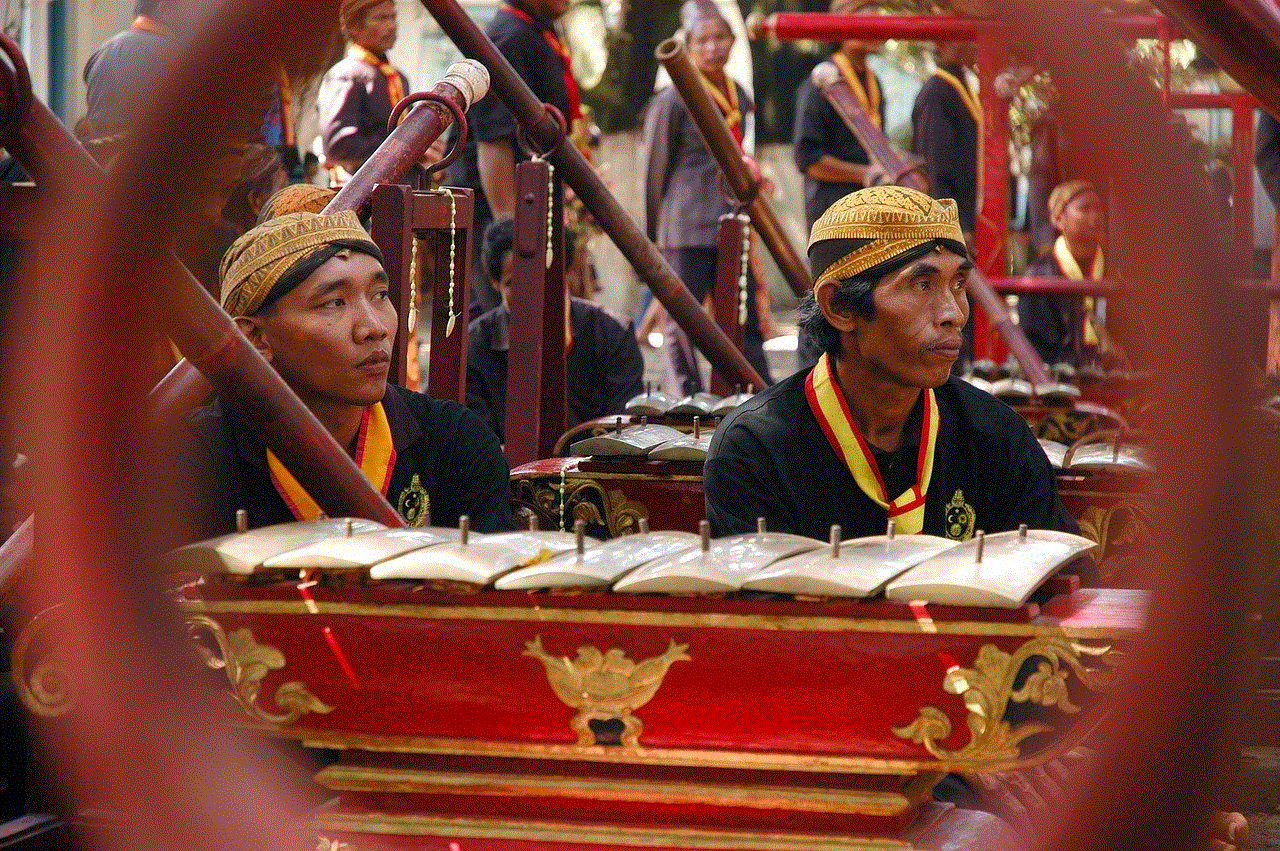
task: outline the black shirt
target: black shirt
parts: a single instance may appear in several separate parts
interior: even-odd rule
[[[597,304],[574,297],[570,307],[573,341],[566,357],[566,379],[568,390],[567,427],[608,414],[623,413],[628,400],[642,392],[643,360],[630,323],[624,325]],[[509,339],[509,313],[503,304],[470,322],[467,387],[467,406],[489,425],[500,440],[504,437]]]
[[[828,154],[846,162],[867,164],[871,161],[864,148],[828,100],[810,79],[806,78],[798,88],[793,139],[795,164],[803,177],[806,220],[809,228],[836,200],[863,187],[857,183],[837,183],[815,180],[805,175],[805,170],[822,156]],[[880,103],[880,120],[883,127],[885,108],[883,98]]]
[[[513,529],[510,507],[508,466],[495,437],[476,416],[461,405],[389,385],[382,399],[397,455],[386,497],[410,526],[456,526],[460,515],[469,514],[472,528],[483,533]],[[246,508],[251,528],[296,520],[271,481],[264,445],[250,429],[216,400],[191,412],[188,419],[210,466],[210,510],[214,513],[209,535],[233,531],[234,509]]]
[[[551,30],[551,25],[544,21],[530,8],[518,0],[509,0],[506,4],[521,10],[533,20],[532,25],[510,11],[498,8],[485,33],[538,99],[559,109],[567,121],[571,120],[568,91],[565,84],[563,60],[543,36],[543,30]],[[471,107],[467,114],[469,133],[464,153],[448,173],[454,185],[474,188],[482,198],[476,141],[493,141],[504,138],[512,138],[516,161],[527,159],[515,143],[517,126],[514,118],[491,87],[485,97]]]
[[[863,493],[832,448],[812,412],[805,395],[806,372],[802,371],[759,394],[735,410],[716,430],[705,467],[707,514],[713,535],[721,536],[754,531],[757,517],[765,517],[769,531],[798,533],[825,541],[831,524],[840,523],[845,538],[884,533],[887,513]],[[940,420],[932,476],[926,497],[923,532],[963,540],[978,529],[993,532],[1015,529],[1020,525],[1077,532],[1077,527],[1060,502],[1051,465],[1024,421],[1004,403],[954,377],[935,390]]]
[[[1082,360],[1080,333],[1082,328],[1083,314],[1080,297],[1065,295],[1021,295],[1018,301],[1019,324],[1045,364],[1051,365],[1062,362],[1080,366]],[[1029,277],[1046,278],[1059,278],[1064,276],[1054,255],[1050,252],[1029,265],[1024,274]]]
[[[946,81],[936,74],[925,81],[915,100],[912,113],[913,137],[911,151],[923,158],[930,185],[930,194],[936,198],[952,198],[956,200],[961,227],[966,232],[974,232],[978,189],[977,185],[978,127],[960,94]],[[946,66],[945,70],[963,82],[965,78],[962,68]]]

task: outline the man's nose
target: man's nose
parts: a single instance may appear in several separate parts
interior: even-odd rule
[[[391,328],[387,324],[395,321],[393,311],[390,319],[382,313],[372,301],[363,298],[358,304],[353,330],[355,336],[358,340],[386,338],[391,332]]]
[[[964,325],[967,320],[968,310],[968,299],[964,289],[954,290],[948,288],[940,297],[937,309],[936,318],[938,325],[944,327],[959,327]]]

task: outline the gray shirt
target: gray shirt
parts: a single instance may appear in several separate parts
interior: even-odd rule
[[[173,39],[150,32],[130,28],[119,33],[104,42],[87,61],[83,74],[86,85],[87,117],[94,136],[103,136],[122,130],[137,117],[149,101],[148,95],[153,95],[158,73],[174,52]]]
[[[719,179],[719,170],[696,125],[674,88],[670,86],[654,95],[645,115],[642,159],[645,164],[644,192],[647,234],[659,248],[716,247],[718,240],[718,221],[720,216],[731,211],[730,202],[724,197],[727,190]],[[735,82],[740,108],[745,116],[752,107],[751,101],[743,88]]]

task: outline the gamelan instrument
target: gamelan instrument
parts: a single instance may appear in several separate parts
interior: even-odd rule
[[[1072,746],[1098,719],[1089,699],[1110,687],[1122,650],[1142,623],[1141,592],[1082,590],[1066,578],[1045,579],[1093,542],[1032,529],[986,536],[978,568],[994,590],[959,604],[930,602],[972,582],[975,543],[912,535],[821,541],[765,530],[719,539],[649,528],[600,543],[581,531],[477,535],[465,529],[365,530],[332,520],[244,531],[198,550],[203,581],[185,584],[178,603],[212,679],[236,698],[245,726],[340,753],[315,779],[339,797],[313,819],[325,841],[388,847],[445,848],[448,840],[531,841],[569,849],[623,842],[661,848],[809,849],[991,847],[1000,826],[987,816],[933,802],[930,790],[947,770],[984,771],[1042,762]],[[275,553],[246,573],[244,556],[218,567],[228,541],[243,541],[237,550]],[[1072,703],[1037,697],[1044,675],[1071,689]],[[302,543],[291,553],[274,552],[288,538]],[[1001,581],[1024,582],[1004,595]]]

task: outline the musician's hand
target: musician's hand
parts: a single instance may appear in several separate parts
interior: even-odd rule
[[[867,164],[865,171],[864,186],[868,187],[881,185],[887,181],[889,176],[885,171],[882,166],[876,163]]]
[[[1249,836],[1249,827],[1247,821],[1241,813],[1237,812],[1214,811],[1210,816],[1210,835],[1205,846],[1206,851],[1233,851],[1248,842]]]
[[[439,162],[445,155],[447,151],[447,136],[441,133],[424,152],[420,160],[424,168],[428,168]]]

